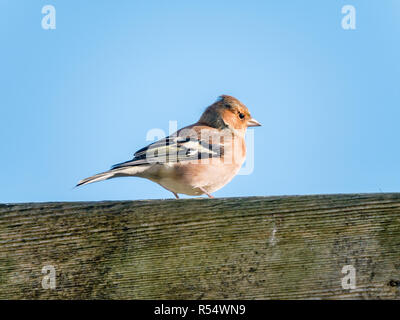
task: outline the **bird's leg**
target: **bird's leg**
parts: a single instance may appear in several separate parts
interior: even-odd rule
[[[200,190],[204,192],[209,198],[214,198],[212,195],[207,192],[204,188],[200,187]]]
[[[179,199],[179,197],[177,193],[173,192],[172,192],[176,198],[177,199]]]

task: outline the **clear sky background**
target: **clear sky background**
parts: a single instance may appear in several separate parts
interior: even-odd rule
[[[253,116],[264,125],[255,129],[255,165],[253,174],[237,176],[226,186],[213,195],[217,197],[400,191],[400,102],[400,0],[296,1],[120,1],[0,0],[0,113],[1,119],[0,202],[63,201],[171,198],[172,194],[154,183],[140,178],[120,178],[73,189],[78,180],[108,169],[112,164],[131,159],[136,150],[148,144],[145,136],[150,129],[159,128],[168,132],[169,120],[177,120],[180,127],[196,122],[206,107],[222,94],[233,95],[246,104]],[[56,30],[45,30],[41,28],[42,6],[50,4],[56,8]],[[343,30],[341,7],[347,3],[356,7],[356,30]]]

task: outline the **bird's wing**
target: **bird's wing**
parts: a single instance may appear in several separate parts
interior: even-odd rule
[[[224,148],[221,144],[211,143],[196,137],[185,137],[173,135],[174,136],[167,137],[151,144],[137,151],[134,155],[134,159],[114,165],[111,169],[115,169],[123,167],[134,166],[146,164],[163,163],[172,163],[219,157],[223,155]]]

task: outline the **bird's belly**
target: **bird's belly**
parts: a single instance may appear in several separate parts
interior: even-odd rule
[[[157,181],[157,183],[161,185],[163,187],[168,190],[179,194],[194,195],[200,195],[204,193],[198,187],[194,187],[193,185],[186,183],[180,179],[172,178],[163,178]]]
[[[204,175],[204,178],[198,180],[202,181],[203,186],[202,186],[207,192],[212,193],[218,190],[230,182],[240,169],[240,166],[233,166],[229,169],[231,170],[226,170],[226,168],[225,168],[221,170],[216,170],[215,172],[211,172],[211,174]],[[202,177],[201,173],[199,176]]]
[[[184,166],[174,169],[178,169],[179,174],[173,176],[163,175],[163,178],[157,180],[156,182],[168,190],[177,193],[192,195],[200,195],[204,194],[204,190],[211,193],[219,189],[232,180],[239,170],[241,165],[237,164],[226,165],[222,164],[210,165],[204,165],[199,164],[195,165]]]

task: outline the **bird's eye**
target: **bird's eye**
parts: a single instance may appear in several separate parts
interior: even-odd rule
[[[240,119],[244,119],[245,115],[243,113],[239,113],[239,117]]]

